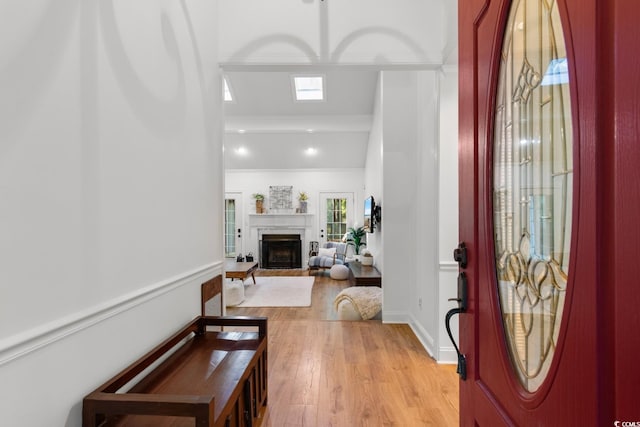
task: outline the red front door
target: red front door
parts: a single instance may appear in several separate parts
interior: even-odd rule
[[[640,3],[635,0],[467,0],[459,2],[460,144],[459,148],[460,238],[468,249],[468,263],[463,269],[468,279],[468,309],[460,315],[460,349],[466,360],[466,379],[460,381],[461,425],[610,426],[640,425],[640,371],[637,360],[640,353],[640,282],[636,268],[640,253],[640,61],[638,56]]]

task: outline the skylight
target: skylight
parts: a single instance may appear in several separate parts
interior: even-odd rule
[[[297,101],[324,101],[324,80],[323,76],[292,76],[294,87],[295,97]]]
[[[223,78],[224,84],[224,101],[231,102],[229,101],[233,101],[233,96],[229,85],[226,78],[227,77]]]

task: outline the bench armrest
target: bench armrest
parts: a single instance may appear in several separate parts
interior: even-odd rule
[[[213,425],[214,419],[214,408],[215,396],[170,395],[129,393],[119,394],[112,393],[94,392],[83,399],[83,427],[92,427],[98,425],[99,420],[96,415],[101,418],[107,415],[117,415],[121,414],[144,415],[182,416],[195,416],[197,425]]]

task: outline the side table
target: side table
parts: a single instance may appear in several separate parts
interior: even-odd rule
[[[347,264],[349,268],[349,281],[355,286],[376,286],[381,287],[381,275],[375,266],[363,266],[359,261],[352,261]]]

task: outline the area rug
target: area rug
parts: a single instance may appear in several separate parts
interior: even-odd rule
[[[306,276],[257,276],[255,286],[250,279],[245,282],[245,297],[244,301],[235,307],[306,307],[311,306],[311,294],[313,285],[315,278]]]

